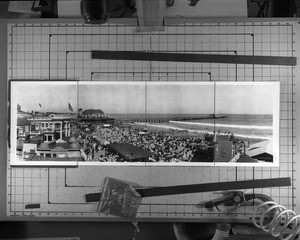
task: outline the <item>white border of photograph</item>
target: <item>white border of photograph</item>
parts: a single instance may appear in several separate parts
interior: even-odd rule
[[[280,82],[144,82],[140,81],[122,82],[110,82],[112,81],[104,82],[99,81],[97,82],[84,81],[80,82],[76,81],[28,81],[11,81],[11,97],[10,108],[11,108],[10,131],[11,149],[10,154],[10,165],[15,166],[122,166],[192,166],[226,166],[230,167],[234,166],[269,167],[279,165],[279,121],[280,89]],[[160,94],[168,88],[183,86],[187,86],[187,89],[192,87],[195,91],[196,87],[202,88],[205,86],[211,85],[212,87],[225,85],[252,86],[252,85],[259,86],[265,89],[272,92],[273,137],[273,163],[252,163],[210,162],[117,162],[83,161],[76,161],[72,162],[68,161],[64,161],[60,162],[56,161],[32,161],[28,162],[24,161],[18,161],[16,158],[17,134],[16,127],[12,127],[17,125],[17,107],[19,103],[17,97],[13,94],[16,89],[13,83],[32,84],[42,83],[46,85],[49,84],[57,84],[58,86],[69,85],[76,85],[76,94],[73,94],[76,99],[65,99],[65,102],[70,102],[74,108],[81,108],[80,98],[85,97],[89,101],[95,100],[92,93],[83,94],[79,91],[81,86],[92,86],[93,90],[97,91],[96,86],[102,87],[104,86],[117,87],[121,91],[123,86],[131,86],[133,85],[145,87],[145,92],[140,94],[139,98],[135,96],[129,101],[138,102],[141,106],[145,105],[145,111],[151,109],[149,102],[149,96],[151,96],[149,90],[153,87],[158,100],[161,101]],[[217,113],[214,108],[216,104],[214,101],[215,96],[213,94],[209,99],[206,104],[211,104],[211,109],[214,109],[213,115]],[[192,97],[196,102],[199,100],[195,92],[189,96],[184,104],[190,103]],[[111,106],[114,106],[113,97],[111,99]],[[144,94],[146,100],[139,99]],[[126,99],[125,104],[128,104],[128,99]],[[198,114],[204,114],[202,113],[200,109]],[[120,95],[118,96],[118,101],[120,101]],[[184,90],[182,94],[187,94]],[[122,97],[127,97],[125,93]],[[173,95],[170,99],[174,99]],[[209,112],[204,113],[208,114]]]

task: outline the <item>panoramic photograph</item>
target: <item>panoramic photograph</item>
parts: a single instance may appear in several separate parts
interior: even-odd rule
[[[260,83],[248,82],[243,83],[231,82],[100,82],[54,81],[11,81],[10,165],[123,165],[194,166],[278,166],[279,126],[279,84],[275,82]]]

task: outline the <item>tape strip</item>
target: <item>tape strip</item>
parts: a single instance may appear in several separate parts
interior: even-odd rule
[[[25,207],[25,209],[33,209],[40,208],[40,204],[26,204]]]
[[[101,193],[89,193],[91,194],[86,194],[85,196],[86,202],[98,202],[101,197]]]

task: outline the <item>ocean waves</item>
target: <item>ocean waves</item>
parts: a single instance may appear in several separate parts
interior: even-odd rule
[[[195,122],[177,121],[170,121],[170,123],[180,124],[187,125],[191,125],[209,127],[222,128],[239,129],[246,129],[263,130],[273,130],[273,128],[272,126],[268,126],[250,125],[245,125],[227,124],[221,124],[205,123]]]
[[[137,122],[131,125],[137,124],[135,125],[142,125],[146,127],[150,127],[167,130],[170,131],[186,131],[190,133],[199,134],[206,134],[204,133],[214,134],[214,132],[209,130],[192,129],[180,127],[176,127],[171,125],[158,123],[143,123],[139,122],[138,124]],[[258,139],[263,140],[270,139],[273,137],[269,135],[250,134],[248,133],[239,133],[235,132],[234,135],[236,137],[247,139]]]

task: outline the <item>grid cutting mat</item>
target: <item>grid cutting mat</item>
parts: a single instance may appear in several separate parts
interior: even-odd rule
[[[294,116],[295,108],[294,93],[295,67],[288,66],[202,63],[158,62],[111,60],[91,60],[91,50],[132,51],[159,51],[177,53],[193,53],[280,56],[297,56],[294,42],[298,23],[294,22],[269,22],[241,23],[189,23],[165,26],[165,32],[145,33],[135,32],[135,26],[127,25],[110,24],[95,26],[80,24],[52,23],[8,24],[8,79],[61,79],[74,79],[82,81],[252,81],[280,81],[280,167],[137,167],[81,166],[77,168],[39,168],[21,167],[15,168],[8,165],[7,210],[7,217],[28,219],[43,217],[55,219],[63,217],[106,220],[111,217],[98,213],[96,203],[86,203],[84,196],[88,193],[99,192],[103,179],[107,176],[138,183],[143,186],[162,186],[282,177],[291,177],[292,187],[258,189],[254,192],[268,194],[277,202],[291,209],[295,208],[295,175]],[[247,221],[253,212],[253,207],[241,207],[233,210],[224,206],[220,212],[195,207],[195,204],[218,197],[216,193],[199,193],[147,198],[143,199],[138,212],[138,219],[149,220],[153,219],[166,220],[182,219],[187,220],[196,220],[225,219]]]

